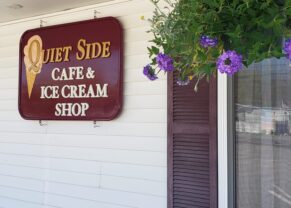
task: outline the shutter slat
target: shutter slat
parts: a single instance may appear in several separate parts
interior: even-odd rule
[[[184,198],[193,198],[195,197],[193,197],[194,193],[186,193],[182,195],[178,194],[176,194],[175,197]],[[200,195],[199,192],[195,198],[199,199],[209,199],[209,194],[208,192],[203,194],[201,193]]]
[[[194,174],[196,173],[200,173],[200,174],[204,172],[202,171],[209,171],[209,167],[206,166],[206,167],[201,166],[197,167],[198,166],[192,167],[192,164],[191,166],[187,166],[187,164],[183,163],[184,164],[180,164],[176,163],[174,167],[174,171],[177,172],[182,171],[186,173],[188,172],[186,171],[192,171],[190,172]]]
[[[206,189],[207,190],[199,189],[200,188],[195,189],[195,187],[193,188],[182,187],[176,186],[174,190],[175,190],[176,194],[174,195],[178,194],[185,195],[189,194],[193,194],[193,197],[203,195],[207,198],[209,199],[210,191]]]
[[[168,202],[169,208],[217,208],[217,158],[216,151],[212,151],[217,148],[216,119],[216,81],[213,77],[210,83],[205,80],[200,81],[199,90],[196,94],[193,90],[193,84],[188,86],[177,86],[176,81],[176,77],[172,75],[168,79],[168,95],[169,99],[168,108],[169,113],[168,118],[168,145],[169,149],[168,154]]]
[[[181,172],[174,171],[176,172],[174,172],[175,178],[176,179],[180,180],[181,179],[186,178],[187,181],[187,178],[191,180],[189,181],[193,180],[208,179],[209,179],[209,175],[208,174],[204,174],[200,172],[201,173],[196,173],[191,170],[180,170]]]
[[[198,206],[202,207],[209,207],[209,204],[208,206],[206,205],[210,203],[209,202],[209,200],[205,200],[201,201],[190,199],[186,200],[188,199],[184,199],[174,198],[175,199],[175,203],[186,205],[192,208],[193,208],[193,206],[194,204],[196,208]]]

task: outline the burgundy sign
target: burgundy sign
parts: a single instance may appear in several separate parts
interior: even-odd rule
[[[123,34],[121,25],[114,17],[97,19],[41,28],[26,31],[22,36],[20,41],[19,88],[19,112],[24,119],[37,120],[110,120],[115,118],[121,110],[122,106],[123,80]]]

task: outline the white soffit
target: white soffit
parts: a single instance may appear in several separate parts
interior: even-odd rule
[[[41,15],[57,12],[68,10],[84,6],[88,6],[93,4],[111,1],[113,0],[0,0],[0,23],[2,23],[25,18]]]

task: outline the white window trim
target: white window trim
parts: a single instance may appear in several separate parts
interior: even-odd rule
[[[225,74],[218,73],[218,83],[217,87],[218,103],[217,109],[218,115],[217,114],[218,124],[218,179],[218,208],[229,208],[228,199],[228,189],[229,185],[228,176],[228,130],[227,126],[228,122],[228,101],[227,88],[228,90],[227,81],[227,75]]]

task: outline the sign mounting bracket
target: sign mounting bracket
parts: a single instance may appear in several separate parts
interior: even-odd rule
[[[40,20],[40,28],[42,28],[44,23],[45,23],[47,22],[41,19]]]
[[[94,19],[95,19],[99,18],[97,16],[97,14],[99,14],[101,13],[96,10],[94,10]]]
[[[42,121],[43,120],[39,120],[39,125],[42,126],[47,126],[47,123]]]
[[[100,127],[101,126],[97,124],[97,121],[93,121],[93,127],[96,128]]]

